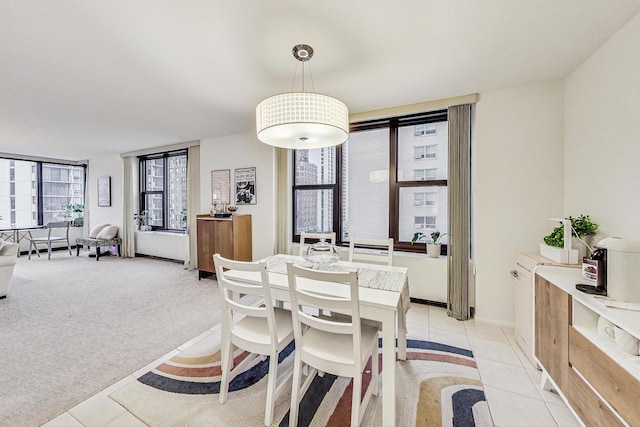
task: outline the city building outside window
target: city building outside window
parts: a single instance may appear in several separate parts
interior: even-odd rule
[[[171,230],[182,231],[182,211],[187,207],[187,188],[186,184],[187,164],[187,153],[185,149],[180,151],[160,153],[148,156],[140,157],[140,212],[146,211],[149,218],[148,225],[157,230]]]
[[[85,166],[9,159],[0,159],[0,219],[0,228],[31,227],[57,221],[72,220],[66,217],[66,206],[70,204],[77,204],[84,205],[85,175]]]
[[[337,147],[295,151],[293,197],[294,241],[299,241],[299,232],[336,232],[339,244],[346,244],[351,236],[370,238],[393,238],[396,250],[424,251],[424,246],[412,245],[411,240],[418,225],[422,229],[447,232],[448,124],[446,111],[437,111],[424,114],[353,124],[348,141]],[[429,144],[424,144],[423,135],[430,135]]]

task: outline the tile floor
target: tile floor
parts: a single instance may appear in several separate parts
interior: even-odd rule
[[[558,395],[539,388],[541,373],[534,368],[516,343],[513,329],[477,323],[473,320],[462,322],[448,317],[445,309],[413,303],[407,318],[408,335],[448,344],[472,350],[475,356],[482,381],[491,415],[496,426],[501,427],[532,426],[541,427],[552,426],[581,426]],[[146,425],[108,397],[110,393],[156,366],[161,361],[155,361],[126,378],[74,407],[65,413],[44,424],[45,427],[73,427],[124,426],[131,427]],[[171,358],[190,343],[187,343],[161,359]],[[211,330],[203,334],[211,334]]]

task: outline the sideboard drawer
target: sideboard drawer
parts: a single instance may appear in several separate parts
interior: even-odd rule
[[[569,335],[569,362],[618,413],[623,419],[629,421],[640,420],[640,408],[638,404],[640,400],[640,381],[634,377],[574,328],[570,326]]]
[[[625,426],[605,404],[589,387],[573,369],[569,369],[567,377],[568,386],[565,393],[569,403],[581,420],[583,420],[588,426],[599,427],[604,427]]]

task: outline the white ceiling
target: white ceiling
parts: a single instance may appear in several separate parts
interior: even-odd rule
[[[308,43],[316,50],[311,65],[315,91],[334,96],[346,103],[352,113],[498,89],[531,82],[565,77],[640,11],[640,0],[276,0],[0,0],[0,152],[78,160],[216,136],[255,130],[254,115],[256,103],[267,96],[291,90],[297,63],[290,51],[298,43]]]

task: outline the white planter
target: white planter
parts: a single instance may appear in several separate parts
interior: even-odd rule
[[[440,248],[440,244],[428,244],[426,245],[427,249],[427,253],[429,257],[434,258],[438,258],[440,255],[441,250]]]
[[[562,248],[551,246],[541,243],[540,246],[540,255],[553,261],[558,263],[569,264],[578,264],[579,260],[579,251],[576,249],[566,250]]]

